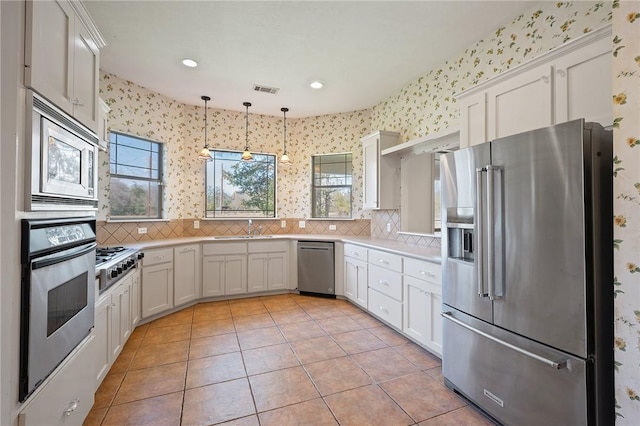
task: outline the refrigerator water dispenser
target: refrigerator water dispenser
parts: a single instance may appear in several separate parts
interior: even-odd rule
[[[460,260],[474,263],[474,233],[473,229],[462,228],[458,227],[449,227],[447,232],[448,240],[448,258],[453,259]]]

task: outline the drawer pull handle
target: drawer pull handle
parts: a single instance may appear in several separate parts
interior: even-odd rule
[[[379,283],[386,286],[389,286],[389,283],[387,281],[383,280],[379,280]]]
[[[110,304],[106,306],[109,308],[113,308],[117,305],[114,303],[110,303]]]
[[[541,75],[541,80],[545,83],[549,83],[550,79],[547,75],[543,75],[542,77]]]
[[[164,259],[164,256],[162,255],[158,255],[154,257],[154,260],[160,260]]]
[[[70,403],[66,409],[63,412],[65,416],[70,416],[78,407],[80,401],[77,398],[70,402]]]
[[[427,271],[422,270],[421,269],[420,274],[428,277],[435,277],[435,274],[432,273]]]
[[[388,314],[389,312],[389,311],[386,307],[382,306],[379,306],[379,309],[384,312]]]
[[[379,261],[380,263],[388,265],[390,263],[385,259],[379,259]]]
[[[354,256],[359,256],[359,253],[354,251],[350,253]]]

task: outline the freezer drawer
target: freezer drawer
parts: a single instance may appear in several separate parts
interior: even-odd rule
[[[446,337],[443,347],[443,375],[447,386],[460,392],[505,425],[587,425],[587,366],[585,360],[571,356],[495,327],[452,309],[445,305],[443,309],[443,332]],[[496,342],[482,335],[482,333],[498,339],[504,343]],[[544,360],[560,363],[557,367],[546,364]]]

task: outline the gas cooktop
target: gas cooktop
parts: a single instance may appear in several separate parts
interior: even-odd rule
[[[96,250],[96,271],[99,276],[99,291],[102,292],[116,283],[131,269],[137,267],[138,260],[142,259],[143,255],[138,249],[119,246],[110,246],[108,247],[98,247]]]

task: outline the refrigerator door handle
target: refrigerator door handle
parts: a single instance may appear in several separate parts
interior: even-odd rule
[[[482,336],[496,343],[513,350],[538,361],[554,369],[558,370],[563,369],[568,367],[567,360],[554,361],[543,357],[511,344],[482,331],[470,326],[454,317],[451,311],[446,312],[442,312],[440,316],[464,328]]]
[[[486,167],[480,167],[476,169],[476,193],[475,202],[476,204],[474,209],[475,213],[476,246],[475,268],[478,294],[479,297],[483,298],[489,295],[485,292],[484,279],[484,253],[483,240],[484,242],[483,215],[484,206],[483,204],[482,185],[483,173],[487,170]]]
[[[495,204],[496,196],[495,198],[496,185],[495,174],[501,171],[499,166],[488,165],[484,168],[487,172],[487,228],[490,234],[487,241],[488,245],[487,250],[487,268],[488,296],[491,301],[502,298],[496,292],[496,275],[495,270],[496,266],[495,245],[495,239],[499,237],[495,233],[496,217]]]

